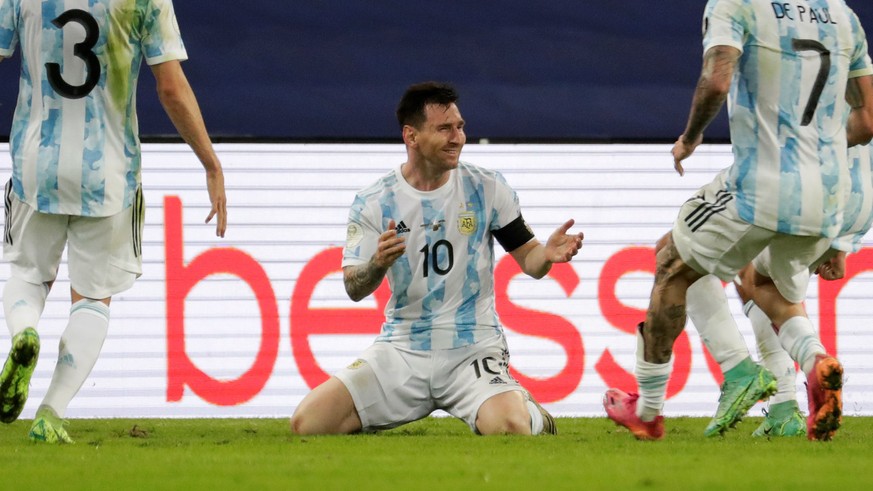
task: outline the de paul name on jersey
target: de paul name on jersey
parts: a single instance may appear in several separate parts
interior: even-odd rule
[[[814,23],[831,24],[836,25],[836,23],[832,18],[828,8],[817,8],[796,4],[776,2],[771,2],[776,19],[781,19],[786,18],[792,20],[798,20],[802,22]]]

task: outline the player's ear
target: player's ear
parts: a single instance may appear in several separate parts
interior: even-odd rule
[[[413,126],[409,125],[404,125],[402,131],[402,135],[404,143],[408,146],[414,145],[416,140],[417,134],[417,130]]]

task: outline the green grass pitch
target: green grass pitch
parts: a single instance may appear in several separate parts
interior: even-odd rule
[[[482,437],[473,435],[462,423],[452,418],[429,418],[391,431],[367,435],[300,437],[289,434],[287,419],[74,419],[67,428],[77,444],[60,446],[31,443],[26,437],[30,421],[22,420],[0,428],[2,489],[125,490],[183,489],[188,490],[455,490],[524,490],[543,491],[555,489],[681,490],[873,489],[873,418],[848,417],[832,442],[811,442],[801,438],[767,440],[750,437],[762,418],[747,418],[725,436],[706,439],[702,434],[707,418],[668,418],[666,439],[659,442],[640,442],[605,418],[558,418],[559,435],[535,437],[504,436]]]

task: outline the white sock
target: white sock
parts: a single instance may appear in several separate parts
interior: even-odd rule
[[[531,419],[531,435],[537,435],[542,434],[544,427],[543,417],[539,410],[536,406],[531,400],[526,401],[527,406]]]
[[[673,360],[672,356],[668,363],[662,364],[651,363],[644,360],[644,342],[640,331],[637,330],[637,343],[635,373],[639,391],[639,397],[636,409],[636,414],[643,422],[649,422],[661,415],[666,395],[666,387],[672,370]]]
[[[63,417],[70,402],[79,390],[95,365],[108,331],[109,315],[109,307],[101,302],[88,299],[83,299],[72,305],[68,324],[60,339],[58,361],[49,387],[42,404],[51,407],[59,417]]]
[[[686,312],[700,335],[703,342],[724,373],[733,368],[750,356],[749,350],[730,311],[725,291],[719,279],[712,275],[706,275],[695,282],[688,288],[686,296]]]
[[[775,404],[791,400],[796,401],[796,372],[794,363],[787,351],[783,348],[770,320],[766,315],[753,301],[748,301],[744,307],[744,312],[751,322],[756,339],[759,356],[767,369],[777,377],[777,393],[769,399],[770,404]]]
[[[49,290],[46,284],[33,284],[12,276],[6,281],[3,292],[3,308],[7,326],[12,337],[29,327],[35,328],[44,309],[46,300]]]
[[[792,359],[800,364],[801,368],[805,374],[809,374],[814,365],[816,355],[821,354],[827,354],[819,339],[811,322],[807,317],[801,316],[797,316],[791,318],[779,327],[778,337],[783,348],[790,354]]]

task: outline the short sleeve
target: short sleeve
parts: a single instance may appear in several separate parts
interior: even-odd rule
[[[752,29],[747,25],[745,12],[746,8],[743,3],[737,0],[709,0],[705,9],[703,24],[703,43],[704,53],[714,46],[730,46],[743,51],[747,33]]]
[[[504,177],[500,173],[495,171],[494,186],[494,193],[491,223],[491,231],[498,230],[503,228],[518,218],[521,214],[519,201],[516,193],[506,181]]]
[[[855,48],[850,65],[849,79],[864,76],[873,75],[873,64],[868,52],[868,44],[864,30],[857,17],[852,11],[850,15],[855,43]]]
[[[375,225],[381,221],[380,217],[373,216],[373,207],[368,206],[368,202],[357,194],[350,210],[347,225],[346,242],[343,252],[342,266],[352,266],[366,263],[375,254],[379,236],[383,232]]]
[[[9,57],[13,54],[18,43],[18,32],[17,28],[18,16],[16,13],[18,9],[18,0],[0,0],[0,56],[5,57]]]
[[[142,49],[147,64],[152,65],[173,60],[187,60],[187,53],[183,44],[180,31],[173,7],[172,0],[151,0],[147,4],[143,17],[143,24],[141,34]]]

